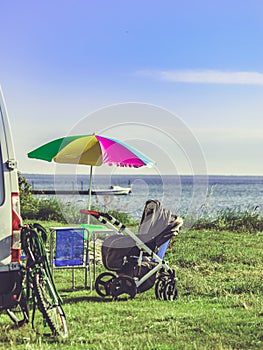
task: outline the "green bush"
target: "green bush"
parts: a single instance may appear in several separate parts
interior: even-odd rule
[[[47,200],[47,199],[42,200],[33,196],[31,186],[23,176],[19,172],[18,176],[20,197],[21,215],[23,219],[28,220],[54,220],[62,222],[66,222],[62,212],[63,212],[61,203],[55,199],[51,198]]]
[[[227,230],[238,232],[246,232],[253,233],[263,231],[263,218],[262,214],[253,210],[245,209],[247,210],[241,210],[238,208],[227,208],[219,211],[213,216],[207,213],[199,218],[191,228],[197,230],[203,229],[218,230],[218,231]]]
[[[19,190],[20,198],[21,214],[22,218],[29,219],[33,219],[37,213],[38,209],[38,201],[33,195],[31,186],[27,181],[21,174],[22,173],[18,173]]]
[[[130,226],[134,226],[138,224],[135,219],[128,214],[124,212],[120,212],[116,210],[110,210],[108,213],[123,224],[126,225]]]

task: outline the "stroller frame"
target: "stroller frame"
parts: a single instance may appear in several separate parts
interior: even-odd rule
[[[86,214],[91,215],[103,224],[114,229],[118,235],[123,236],[123,232],[130,237],[135,242],[136,246],[139,250],[139,256],[129,256],[137,262],[138,271],[144,265],[150,266],[149,271],[145,273],[142,277],[131,277],[121,272],[117,278],[113,273],[108,272],[104,272],[97,277],[95,284],[95,288],[98,294],[103,297],[110,296],[116,300],[120,294],[127,294],[132,298],[134,298],[137,292],[142,292],[148,289],[143,288],[143,284],[152,277],[155,279],[155,275],[158,273],[155,286],[155,295],[157,299],[166,300],[173,300],[177,298],[178,292],[176,283],[177,281],[175,270],[170,268],[164,259],[164,255],[171,239],[169,239],[159,246],[158,252],[155,252],[132,231],[114,217],[107,213],[90,210],[82,210],[79,212]],[[182,218],[177,217],[177,227],[174,235],[177,235],[180,227],[182,226],[183,222]]]

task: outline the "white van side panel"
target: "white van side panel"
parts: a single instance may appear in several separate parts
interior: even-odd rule
[[[0,167],[0,188],[1,192],[0,199],[0,271],[9,271],[11,260],[12,229],[12,203],[11,192],[18,193],[18,188],[17,173],[14,150],[10,127],[6,108],[1,89],[0,87],[0,150],[2,154],[2,163]]]

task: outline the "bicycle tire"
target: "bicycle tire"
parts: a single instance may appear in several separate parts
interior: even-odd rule
[[[66,318],[62,308],[59,302],[57,295],[54,295],[50,289],[50,281],[48,281],[48,277],[43,278],[43,275],[38,272],[34,274],[33,280],[34,292],[38,303],[38,307],[47,323],[51,331],[54,336],[60,336],[65,339],[68,335],[68,332],[66,322]],[[54,299],[58,301],[54,303]]]
[[[25,295],[22,293],[20,300],[16,307],[9,309],[6,310],[7,313],[10,318],[14,323],[17,328],[18,326],[18,328],[29,322],[29,312]]]

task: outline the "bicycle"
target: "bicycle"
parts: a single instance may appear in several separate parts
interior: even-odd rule
[[[45,250],[45,244],[47,237],[45,229],[40,224],[35,224],[31,225],[22,226],[21,233],[21,245],[22,249],[26,255],[26,265],[24,269],[24,279],[22,291],[19,302],[16,308],[7,310],[8,314],[15,324],[19,327],[25,323],[29,322],[29,316],[28,303],[33,302],[32,326],[34,329],[34,319],[36,308],[37,307],[42,314],[45,323],[47,323],[51,331],[54,336],[60,336],[64,338],[68,337],[68,333],[65,314],[62,307],[62,300],[57,292],[50,268]]]

